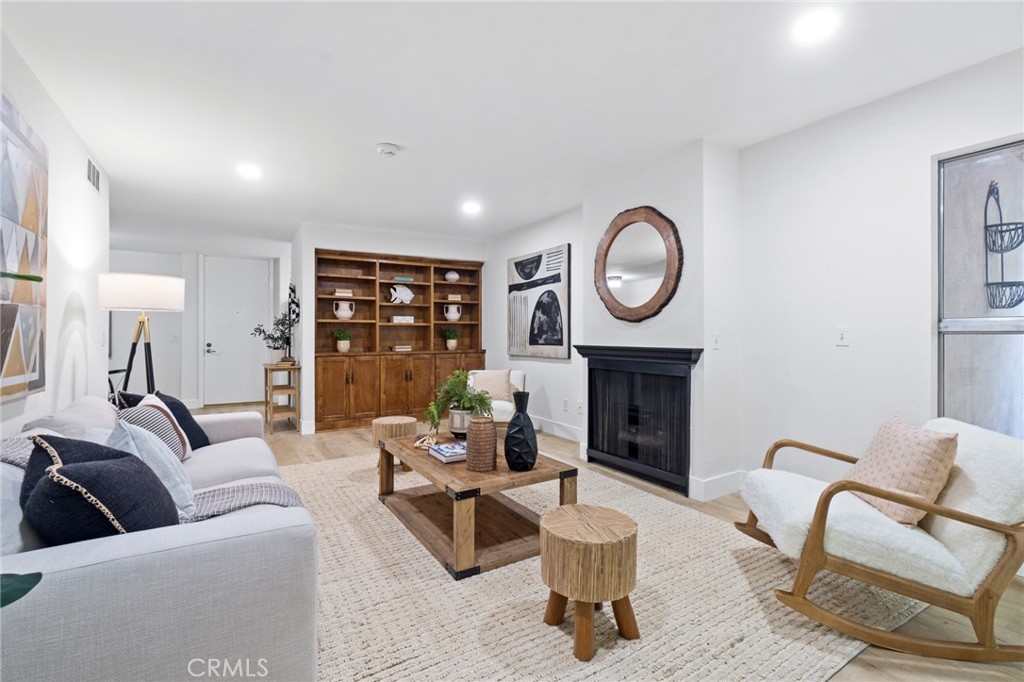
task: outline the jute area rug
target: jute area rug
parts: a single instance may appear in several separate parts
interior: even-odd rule
[[[541,580],[539,556],[456,582],[377,498],[376,453],[282,468],[285,481],[299,492],[316,521],[319,555],[319,679],[327,680],[826,680],[866,646],[862,643],[823,627],[781,605],[772,594],[772,588],[792,586],[794,564],[775,550],[744,536],[727,523],[647,493],[592,470],[579,472],[578,502],[608,506],[628,514],[638,522],[638,584],[631,597],[642,639],[629,641],[618,638],[610,608],[595,614],[595,657],[582,663],[572,655],[573,620],[571,603],[562,626],[554,627],[542,623],[548,591]],[[893,629],[920,611],[924,605],[832,574],[822,574],[811,595],[824,604],[872,625]],[[509,492],[517,501],[541,513],[558,505],[556,481]],[[425,484],[417,473],[396,473],[396,489]]]

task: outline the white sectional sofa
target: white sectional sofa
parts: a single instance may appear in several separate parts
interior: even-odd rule
[[[316,557],[313,519],[304,508],[257,505],[202,521],[45,548],[22,516],[18,501],[24,470],[6,463],[0,465],[0,522],[3,543],[0,571],[13,574],[43,573],[40,583],[22,599],[3,607],[0,646],[0,679],[24,682],[36,680],[170,681],[214,677],[221,679],[312,680],[316,678]],[[237,482],[282,480],[272,453],[263,439],[263,420],[257,412],[196,416],[212,444],[194,451],[184,465],[196,490]],[[101,398],[84,398],[54,416],[98,429],[113,429],[117,412]]]

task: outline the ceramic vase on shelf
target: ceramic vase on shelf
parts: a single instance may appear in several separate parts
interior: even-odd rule
[[[337,319],[351,319],[354,314],[354,303],[350,301],[334,301],[334,313]]]
[[[457,346],[457,339],[446,339],[446,346],[447,350],[456,350]]]
[[[506,462],[511,471],[528,471],[535,465],[538,453],[538,448],[535,429],[531,419],[526,412],[530,392],[520,391],[513,393],[513,399],[515,406],[515,412],[508,423],[504,444]]]
[[[460,277],[458,273],[453,270],[449,270],[445,275],[445,280],[453,283],[458,281]]]
[[[338,340],[336,343],[337,350],[340,352],[349,352],[350,348],[351,340]]]
[[[467,470],[479,472],[491,471],[496,469],[496,430],[492,417],[472,417],[467,434],[467,455],[466,464]]]
[[[444,317],[449,321],[458,321],[461,317],[461,305],[457,304],[450,304],[443,307]]]

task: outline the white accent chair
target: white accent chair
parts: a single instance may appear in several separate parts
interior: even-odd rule
[[[800,561],[792,590],[774,590],[778,600],[826,626],[876,645],[913,654],[961,660],[1024,661],[1024,646],[998,644],[994,631],[994,616],[1000,597],[1024,562],[1024,441],[945,417],[924,423],[924,429],[959,434],[957,454],[949,480],[934,504],[916,497],[843,479],[830,483],[771,468],[777,451],[788,447],[853,464],[857,458],[790,440],[777,441],[768,451],[762,468],[747,474],[741,494],[751,510],[747,522],[734,524],[744,533]],[[806,594],[817,572],[825,569],[966,615],[973,626],[978,642],[943,641],[880,630],[851,620],[807,600]],[[929,512],[918,526],[902,525],[851,492],[857,491]]]
[[[507,425],[515,411],[514,404],[510,401],[496,400],[492,400],[492,408],[493,420],[497,426]],[[513,370],[510,371],[510,393],[525,391],[525,373],[521,370]],[[480,370],[471,370],[468,374],[469,376],[467,384],[469,388],[473,388],[474,384],[474,377]]]

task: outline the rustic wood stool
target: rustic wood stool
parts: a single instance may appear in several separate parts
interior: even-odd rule
[[[417,418],[406,416],[387,416],[373,419],[372,423],[373,441],[379,446],[381,442],[390,439],[408,436],[415,436],[417,432]],[[407,472],[412,470],[403,463],[402,470]]]
[[[588,661],[594,656],[594,631],[593,620],[595,607],[600,609],[604,601],[611,601],[619,635],[628,640],[639,639],[639,631],[629,597],[636,584],[637,527],[631,518],[617,511],[599,506],[575,504],[562,506],[544,515],[540,523],[541,571],[543,581],[551,589],[544,618],[545,624],[558,625],[563,622],[568,599],[575,600],[574,654],[578,660]]]

